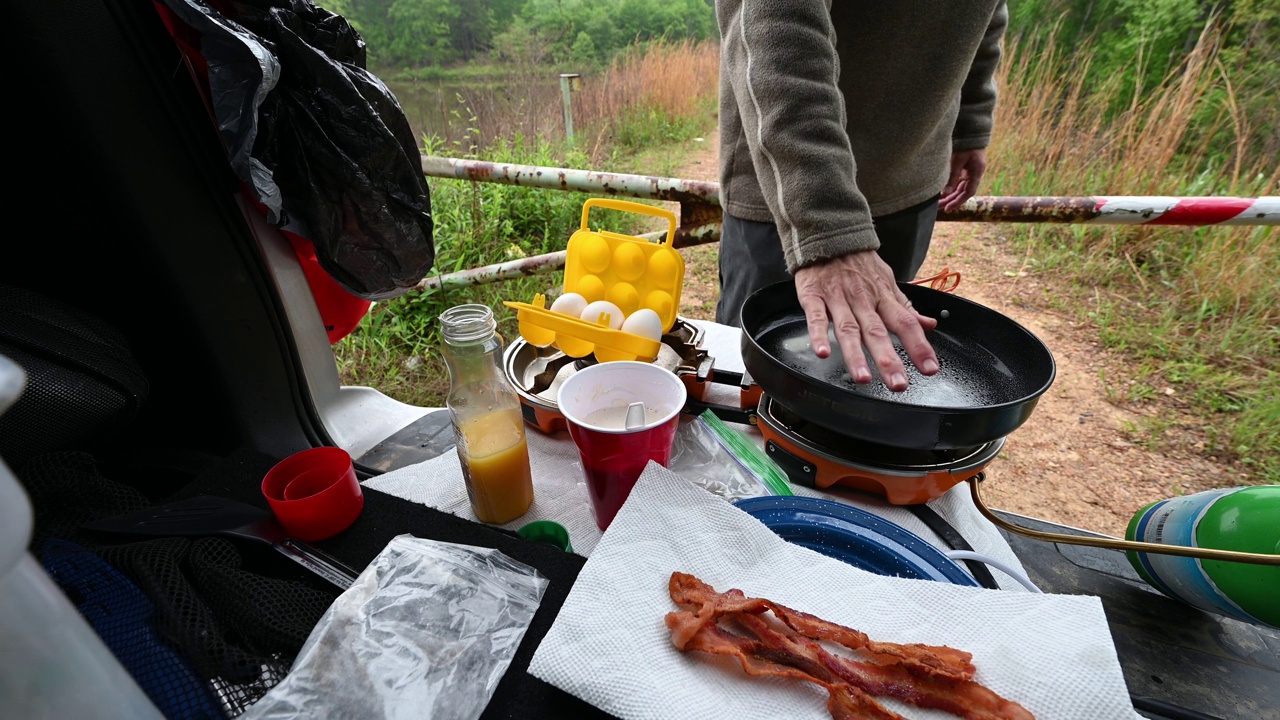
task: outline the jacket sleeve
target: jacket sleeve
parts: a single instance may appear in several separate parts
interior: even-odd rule
[[[989,145],[994,121],[994,112],[997,96],[994,74],[1002,53],[1001,42],[1008,23],[1007,3],[1002,1],[996,7],[982,41],[977,51],[961,91],[961,103],[952,137],[952,151],[958,151],[984,148]]]
[[[838,87],[839,62],[828,3],[823,0],[719,0],[716,7],[722,38],[722,73],[727,73],[758,183],[780,234],[788,270],[793,271],[813,262],[879,246],[866,199],[856,186],[855,162],[846,129],[845,103]]]

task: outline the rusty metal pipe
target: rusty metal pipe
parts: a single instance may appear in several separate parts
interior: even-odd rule
[[[1142,196],[999,196],[978,196],[951,212],[938,211],[938,222],[1077,223],[1097,225],[1280,225],[1280,197],[1267,196],[1258,198]],[[425,176],[514,185],[524,187],[675,202],[680,203],[680,222],[674,242],[676,248],[719,242],[722,217],[718,182],[548,167],[431,156],[420,157]],[[564,269],[565,253],[561,251],[425,278],[413,289],[424,292],[485,284]]]
[[[564,268],[566,260],[566,251],[559,251],[460,271],[443,275],[429,276],[418,282],[412,290],[429,293],[442,289],[454,289],[462,287],[476,286],[528,276],[553,272]]]
[[[506,184],[525,187],[579,192],[602,195],[652,199],[664,201],[719,205],[719,183],[650,176],[524,165],[432,156],[421,156],[423,172],[426,176]]]
[[[1142,224],[1196,226],[1219,225],[1280,225],[1280,196],[1265,196],[1254,198],[1177,196],[981,196],[969,199],[959,210],[938,213],[938,221],[1043,223]],[[719,221],[720,190],[717,182],[511,164],[431,156],[421,157],[423,172],[428,176],[605,195],[632,197],[682,203],[682,222],[701,224]],[[687,218],[686,203],[689,211],[700,213],[698,218]]]

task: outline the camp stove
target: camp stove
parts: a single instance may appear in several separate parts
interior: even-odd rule
[[[740,373],[714,369],[714,359],[702,345],[705,330],[678,316],[671,329],[662,336],[658,354],[652,363],[671,371],[681,379],[688,393],[688,401],[684,409],[685,414],[697,414],[709,408],[727,420],[748,423],[762,392]],[[566,429],[566,422],[558,407],[556,399],[560,386],[574,373],[597,362],[594,356],[572,357],[553,347],[538,347],[521,338],[513,341],[504,354],[503,369],[519,395],[524,418],[528,424],[545,433]],[[740,403],[738,407],[715,405],[704,402],[711,383],[738,386],[740,390]]]
[[[970,448],[947,450],[921,450],[890,447],[852,438],[826,427],[805,419],[771,396],[762,395],[756,412],[757,424],[764,438],[767,453],[787,474],[792,482],[819,489],[839,485],[878,495],[897,505],[914,505],[940,497],[955,485],[978,475],[998,455],[1006,440],[1002,438]]]

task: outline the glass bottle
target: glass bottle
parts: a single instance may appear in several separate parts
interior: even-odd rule
[[[525,421],[515,389],[502,371],[502,339],[495,330],[493,311],[484,305],[457,305],[440,314],[440,326],[444,339],[444,361],[449,365],[449,395],[447,403],[458,445],[458,454],[471,503],[471,509],[482,522],[499,524],[508,523],[526,513],[534,499],[534,484],[529,466],[529,445],[525,438]]]
[[[450,308],[440,315],[444,354],[451,382],[447,403],[450,413],[466,487],[473,511],[482,522],[500,524],[512,521],[526,513],[534,498],[525,428],[518,396],[501,368],[502,340],[495,330],[496,324],[492,310],[485,305],[467,304]]]

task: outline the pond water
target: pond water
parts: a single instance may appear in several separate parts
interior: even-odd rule
[[[509,137],[519,130],[530,138],[537,134],[558,135],[563,132],[563,113],[558,74],[543,78],[518,77],[484,78],[469,82],[430,80],[384,80],[399,102],[419,142],[425,137],[435,135],[450,144],[464,141],[468,134],[480,136],[482,144],[486,144],[496,137]]]

